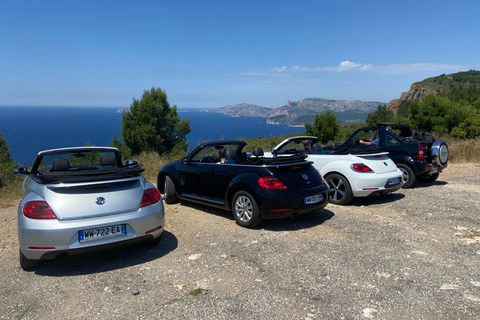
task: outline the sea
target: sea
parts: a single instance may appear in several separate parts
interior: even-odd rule
[[[16,163],[27,165],[32,163],[39,151],[64,147],[84,146],[88,143],[97,146],[109,146],[114,135],[119,140],[121,129],[121,109],[109,107],[10,107],[2,106],[0,110],[0,132],[4,137],[10,148],[10,155]],[[181,119],[188,118],[191,126],[191,131],[187,136],[189,146],[187,150],[191,150],[201,142],[220,140],[262,138],[301,133],[305,131],[305,127],[292,127],[285,125],[271,125],[266,123],[267,117],[233,117],[219,113],[207,112],[196,109],[178,109],[177,112]]]

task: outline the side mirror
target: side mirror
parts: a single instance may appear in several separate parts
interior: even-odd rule
[[[14,174],[19,176],[22,175],[27,175],[28,173],[28,168],[26,167],[19,167],[21,168],[17,168],[13,170]]]
[[[126,160],[125,162],[125,166],[129,167],[130,166],[134,166],[138,164],[138,162],[133,160]]]

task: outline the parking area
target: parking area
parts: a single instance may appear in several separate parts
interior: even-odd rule
[[[18,263],[18,246],[16,230],[16,208],[0,209],[1,261],[0,318],[7,319],[292,319],[478,319],[480,312],[480,164],[455,164],[448,167],[432,185],[418,184],[413,188],[374,198],[356,199],[345,206],[328,205],[325,209],[309,215],[281,220],[267,220],[255,229],[239,228],[228,212],[184,202],[166,206],[166,229],[161,243],[124,248],[106,253],[45,262],[32,272],[23,272]]]

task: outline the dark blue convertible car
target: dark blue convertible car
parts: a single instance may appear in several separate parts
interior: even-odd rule
[[[160,169],[157,179],[157,187],[164,195],[164,199],[167,204],[175,203],[178,199],[195,202],[230,211],[240,226],[252,228],[257,225],[264,219],[273,219],[308,213],[324,208],[328,202],[328,187],[319,172],[312,166],[311,162],[305,160],[305,155],[294,155],[286,157],[263,157],[263,150],[257,147],[251,152],[244,152],[245,142],[241,141],[226,140],[204,143],[194,149],[187,157],[171,162]]]

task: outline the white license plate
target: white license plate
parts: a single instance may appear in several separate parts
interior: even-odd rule
[[[324,200],[323,194],[318,194],[320,195],[316,195],[307,197],[304,198],[304,203],[307,204],[312,204],[316,203],[321,202]]]
[[[392,185],[399,184],[400,182],[400,178],[390,178],[392,179],[388,179],[387,183],[388,185]]]
[[[83,230],[79,231],[79,242],[83,242],[113,237],[124,235],[126,235],[126,227],[125,223],[120,225],[116,225],[98,228]]]

